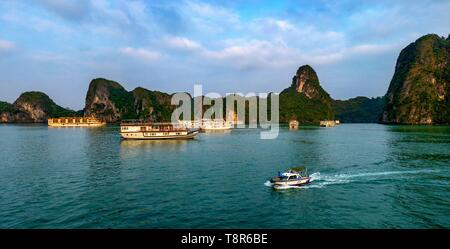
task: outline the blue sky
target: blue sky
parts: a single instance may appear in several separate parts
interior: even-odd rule
[[[334,98],[343,99],[362,95],[371,97],[384,95],[393,73],[396,59],[401,49],[424,34],[433,33],[446,37],[450,31],[450,1],[408,1],[404,0],[354,1],[259,1],[215,0],[207,1],[185,0],[180,1],[104,0],[0,0],[0,100],[13,102],[21,92],[33,90],[44,91],[60,105],[76,109],[82,108],[90,79],[104,77],[121,82],[129,91],[138,86],[167,92],[192,91],[194,84],[203,84],[204,92],[218,92],[222,94],[233,92],[278,92],[290,85],[292,77],[298,67],[309,63],[317,72],[323,86]]]

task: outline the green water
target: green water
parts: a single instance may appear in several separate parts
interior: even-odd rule
[[[360,124],[356,125],[342,125],[332,128],[304,127],[297,131],[282,129],[276,140],[259,140],[259,130],[237,129],[230,132],[200,134],[195,141],[121,141],[117,127],[112,126],[96,129],[50,129],[45,126],[0,125],[0,228],[429,228],[450,227],[450,126],[421,127]],[[295,165],[307,166],[314,182],[306,187],[283,190],[275,190],[268,186],[267,179],[283,169]]]

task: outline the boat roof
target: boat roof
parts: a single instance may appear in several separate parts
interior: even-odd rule
[[[84,119],[99,120],[101,121],[103,119],[92,117],[76,116],[72,116],[74,117],[50,117],[47,119]]]
[[[138,125],[156,126],[179,126],[179,124],[178,123],[164,122],[154,122],[142,120],[123,120],[122,122],[121,120],[121,125],[131,125],[129,126]]]
[[[206,119],[204,118],[200,120],[196,119],[190,120],[179,120],[179,122],[199,122],[203,121],[201,122],[207,121],[220,122],[224,122],[227,120],[223,119]]]
[[[287,177],[292,176],[300,176],[300,174],[296,172],[284,172],[286,173],[282,173],[282,175]]]
[[[87,118],[89,117],[84,117],[75,116],[71,117],[49,117],[49,119],[64,119],[79,118]]]

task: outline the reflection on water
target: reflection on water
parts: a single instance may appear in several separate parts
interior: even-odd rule
[[[121,148],[126,148],[128,149],[133,148],[149,148],[156,147],[160,148],[164,147],[167,148],[176,148],[186,144],[189,141],[180,139],[174,140],[130,140],[124,139],[120,141]]]
[[[134,140],[122,139],[120,142],[120,155],[122,159],[132,158],[142,156],[146,154],[165,153],[169,152],[185,151],[187,143],[194,143],[198,142],[194,139],[186,140]]]
[[[446,216],[436,219],[435,214],[437,212],[450,214],[448,207],[450,200],[447,195],[442,195],[443,192],[450,191],[449,179],[450,155],[450,130],[448,126],[385,126],[389,136],[386,142],[389,148],[387,156],[390,160],[386,164],[393,168],[403,170],[399,172],[415,171],[423,173],[413,175],[407,178],[403,177],[397,183],[391,185],[393,192],[387,194],[392,203],[392,207],[395,212],[400,212],[402,216],[394,217],[386,223],[393,227],[402,227],[397,224],[406,222],[414,224],[418,227],[430,227],[437,228],[450,226],[450,216]]]
[[[233,131],[231,130],[202,130],[201,133],[212,135],[227,135]]]
[[[420,125],[416,126],[402,125],[388,125],[390,126],[386,126],[388,132],[399,132],[403,133],[407,132],[427,134],[431,135],[432,134],[441,134],[444,136],[450,136],[450,126],[438,126]]]

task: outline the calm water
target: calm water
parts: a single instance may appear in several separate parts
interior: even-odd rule
[[[112,126],[96,129],[50,129],[45,126],[0,125],[0,228],[423,228],[450,227],[450,127],[414,127],[359,124],[361,125],[342,125],[332,128],[303,127],[297,131],[282,130],[276,140],[259,140],[259,130],[239,129],[226,133],[201,134],[194,141],[121,141],[117,127]],[[294,165],[306,165],[314,180],[310,186],[295,189],[275,190],[267,186],[266,181],[278,171]]]

